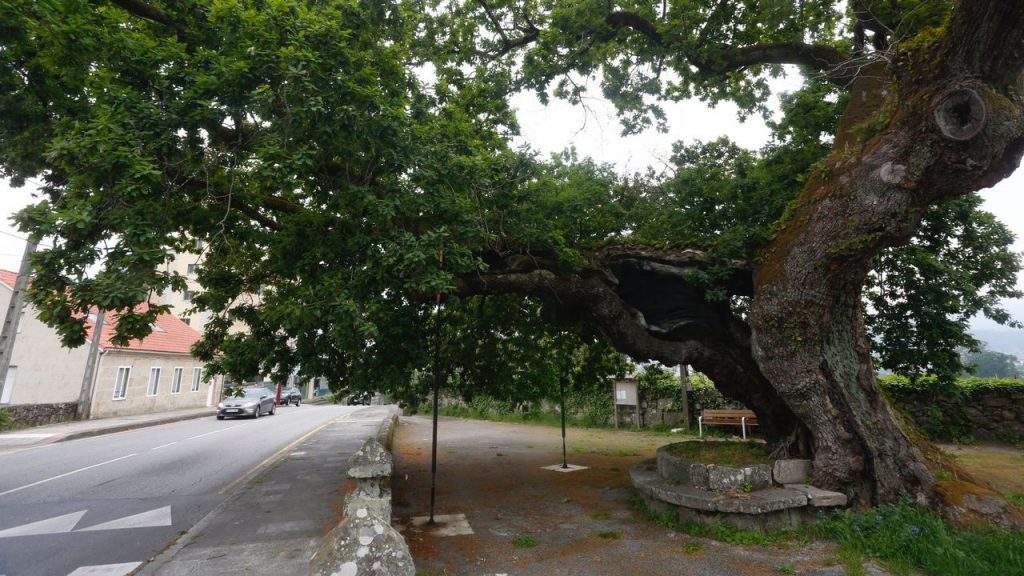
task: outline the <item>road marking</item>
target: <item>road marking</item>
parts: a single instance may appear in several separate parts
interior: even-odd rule
[[[0,531],[0,538],[35,535],[65,533],[71,531],[86,512],[86,509],[82,511],[71,513],[14,527]]]
[[[136,568],[142,564],[142,562],[128,562],[130,563],[100,565],[86,566],[79,567],[67,576],[125,576],[129,574]]]
[[[172,525],[171,509],[170,505],[160,508],[110,521],[100,524],[77,530],[75,532],[104,530],[127,529],[170,526]]]
[[[78,469],[55,476],[2,492],[0,492],[0,496],[6,495],[45,483],[75,474],[84,471],[111,463],[135,456],[137,453],[130,454]]]
[[[198,435],[186,438],[183,440],[189,440],[196,439],[208,436],[214,434],[222,432],[241,426],[241,424],[235,424],[237,425],[230,426],[226,428],[219,429],[214,431]]]
[[[149,450],[157,450],[170,446],[174,445],[178,443],[178,441],[174,441],[169,443],[152,448]]]

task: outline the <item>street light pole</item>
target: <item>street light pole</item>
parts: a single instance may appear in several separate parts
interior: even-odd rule
[[[28,285],[31,269],[31,255],[37,250],[39,238],[34,235],[28,238],[20,265],[18,276],[12,288],[11,297],[0,334],[0,399],[3,399],[9,392],[7,388],[7,377],[11,362],[18,328],[24,305],[24,293]]]

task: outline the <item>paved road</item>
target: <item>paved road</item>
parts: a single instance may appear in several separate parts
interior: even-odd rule
[[[303,405],[278,409],[276,415],[254,420],[216,420],[212,417],[48,445],[0,455],[0,576],[111,576],[125,574],[166,547],[176,536],[190,528],[226,497],[251,471],[304,435],[335,419],[348,416],[361,407]]]

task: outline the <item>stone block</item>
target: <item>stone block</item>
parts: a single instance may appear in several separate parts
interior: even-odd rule
[[[754,490],[772,487],[772,470],[768,465],[760,464],[742,468],[744,475],[744,483]]]
[[[847,496],[841,493],[820,489],[810,485],[804,484],[786,484],[784,488],[797,491],[806,496],[810,505],[814,507],[823,507],[846,506],[848,501]]]
[[[379,497],[375,497],[364,494],[358,491],[353,491],[346,496],[344,503],[344,517],[364,518],[369,515],[373,515],[382,518],[391,518],[391,496],[389,493]]]
[[[800,459],[781,459],[774,462],[772,474],[775,483],[783,485],[788,484],[805,484],[810,479],[811,473],[811,461]]]
[[[690,471],[691,463],[681,459],[671,454],[667,447],[662,447],[657,450],[656,457],[658,473],[661,477],[670,482],[682,484],[691,484]]]
[[[708,464],[691,463],[689,469],[690,484],[695,487],[704,488],[708,488]]]
[[[310,563],[310,575],[315,576],[415,576],[416,572],[410,551],[401,534],[390,525],[389,520],[368,514],[365,518],[349,517],[331,531],[321,542]]]
[[[356,479],[389,477],[392,471],[392,457],[381,442],[375,438],[369,438],[358,451],[353,454],[349,461],[348,477]]]
[[[707,466],[708,478],[708,489],[715,491],[726,491],[741,490],[745,479],[745,475],[742,469],[711,464]]]
[[[716,509],[721,512],[752,514],[762,514],[792,508],[806,506],[808,501],[806,496],[799,491],[783,488],[769,488],[748,493],[720,497],[715,501]]]

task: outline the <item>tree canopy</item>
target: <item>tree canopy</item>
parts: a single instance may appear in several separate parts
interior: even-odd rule
[[[32,301],[72,346],[84,340],[83,311],[94,305],[120,313],[119,338],[141,337],[164,307],[133,308],[162,290],[183,289],[184,278],[164,272],[160,265],[198,238],[207,240],[196,306],[217,313],[198,352],[218,370],[242,377],[301,368],[308,376],[353,377],[398,386],[413,368],[428,366],[430,294],[454,292],[456,276],[487,270],[496,256],[542,254],[569,270],[585,265],[590,251],[615,243],[700,250],[719,262],[754,260],[809,174],[828,152],[846,96],[826,78],[812,72],[805,88],[783,96],[770,143],[753,152],[725,140],[676,146],[668,172],[625,175],[569,153],[549,159],[507,145],[516,125],[505,98],[513,88],[533,88],[546,98],[548,82],[561,78],[554,95],[580,97],[565,87],[572,74],[600,71],[605,93],[624,111],[628,128],[658,117],[656,101],[696,95],[712,102],[729,97],[751,111],[765,103],[766,77],[781,72],[777,64],[734,70],[717,79],[669,54],[693,52],[707,67],[734,66],[716,45],[793,40],[799,21],[807,37],[824,41],[836,38],[841,14],[824,3],[805,3],[802,8],[762,5],[741,14],[677,2],[659,17],[653,3],[633,15],[658,23],[649,31],[624,8],[612,19],[585,3],[469,3],[419,14],[411,3],[215,3],[176,8],[125,2],[106,4],[13,2],[4,7],[3,173],[17,183],[37,178],[45,198],[18,217],[26,232],[56,238],[56,247],[38,254]],[[1008,249],[1013,237],[971,197],[936,209],[915,242],[880,256],[868,295],[871,327],[883,367],[906,373],[960,373],[958,347],[975,345],[966,330],[968,318],[979,312],[1006,323],[998,299],[1017,295],[1012,284],[1020,262]],[[497,324],[519,337],[546,333],[541,323],[507,313],[526,305],[507,298],[490,303],[455,298],[450,304],[465,341],[484,339],[499,308],[507,314]],[[509,64],[511,27],[530,43],[521,68],[465,72],[465,59]],[[651,39],[697,20],[707,22],[697,34],[670,34],[641,50],[622,28],[637,28]],[[721,273],[712,268],[695,277],[708,300],[728,300]],[[491,338],[490,360],[512,370],[531,363],[524,349],[506,358]],[[560,43],[585,28],[595,35],[585,54],[569,54]],[[485,389],[506,381],[497,370],[472,380]],[[425,81],[423,54],[431,55],[439,72]],[[913,25],[921,29],[945,12],[932,10]],[[424,343],[416,353],[403,347],[408,340]],[[424,41],[452,50],[427,50]]]
[[[1012,237],[971,195],[1014,170],[1024,149],[1024,5],[993,0],[716,1],[460,0],[442,2],[345,0],[37,1],[11,0],[0,5],[0,171],[16,184],[38,181],[43,199],[17,216],[23,231],[55,242],[35,255],[30,300],[70,346],[84,342],[86,316],[92,305],[118,313],[117,341],[144,336],[164,306],[136,307],[164,290],[184,288],[184,279],[163,267],[173,253],[206,241],[195,307],[216,312],[195,352],[215,370],[243,378],[259,373],[321,375],[399,391],[414,370],[429,368],[431,346],[446,346],[464,386],[499,388],[601,365],[609,345],[640,360],[693,364],[727,394],[755,409],[778,450],[814,454],[816,481],[868,501],[932,495],[938,482],[877,391],[871,349],[883,365],[906,373],[959,373],[958,346],[972,346],[965,320],[977,312],[1006,323],[998,299],[1011,296],[1020,258],[1008,251]],[[626,132],[665,126],[664,103],[694,97],[709,103],[727,101],[769,120],[774,136],[761,150],[746,150],[725,139],[676,147],[669,171],[628,175],[568,152],[549,159],[509,145],[518,128],[507,98],[519,89],[580,102],[592,80],[618,108]],[[806,82],[771,114],[769,79],[797,67]]]

